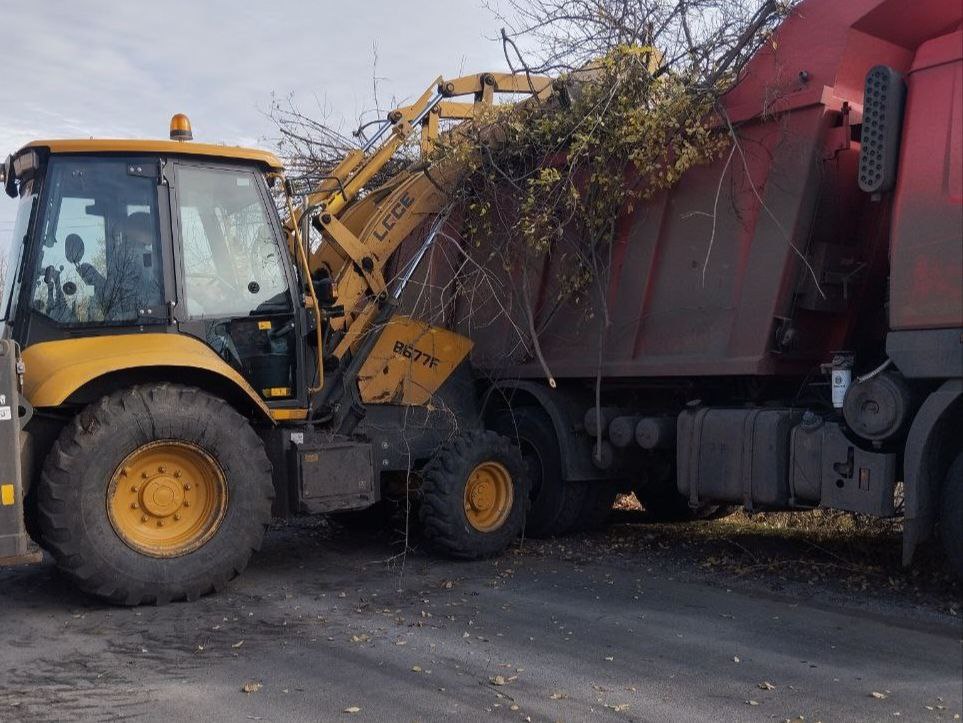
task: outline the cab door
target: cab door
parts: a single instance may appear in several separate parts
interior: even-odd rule
[[[281,227],[262,174],[252,167],[176,160],[171,163],[177,299],[173,314],[181,331],[201,339],[244,376],[272,407],[302,407],[306,405],[301,355],[295,299],[291,291],[296,287],[287,253],[283,249]]]

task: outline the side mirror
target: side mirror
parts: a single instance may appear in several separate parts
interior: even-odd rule
[[[868,72],[865,84],[859,168],[859,186],[864,191],[875,195],[892,190],[896,183],[906,89],[906,85],[902,75],[890,66],[877,65]]]
[[[313,219],[318,209],[309,207],[306,202],[302,207],[300,234],[302,241],[305,245],[305,253],[307,253],[310,247],[310,232]]]
[[[17,198],[17,193],[16,182],[13,175],[12,164],[12,159],[9,155],[4,162],[0,166],[0,184],[10,198]]]
[[[84,243],[79,235],[72,233],[67,236],[65,240],[65,256],[68,261],[76,266],[83,258],[85,251]]]

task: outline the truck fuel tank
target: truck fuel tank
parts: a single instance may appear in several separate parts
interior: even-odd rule
[[[897,468],[897,455],[864,450],[848,437],[838,423],[825,421],[815,412],[783,408],[734,409],[702,407],[684,410],[678,417],[678,490],[688,497],[691,506],[713,502],[741,503],[747,508],[779,509],[820,506],[886,517],[894,514],[894,497]]]

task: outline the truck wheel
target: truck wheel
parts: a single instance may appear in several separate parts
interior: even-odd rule
[[[585,488],[582,505],[577,518],[571,528],[573,532],[589,531],[598,529],[604,525],[611,513],[620,488],[618,483],[606,481],[580,482]]]
[[[663,462],[652,466],[634,490],[639,501],[644,507],[648,519],[654,522],[679,522],[699,520],[710,520],[725,517],[734,510],[731,506],[704,504],[694,510],[690,507],[688,497],[680,493],[676,486],[676,465]]]
[[[529,483],[521,453],[507,438],[489,430],[464,433],[444,446],[422,472],[422,502],[419,514],[425,537],[437,548],[455,558],[476,559],[498,555],[522,532],[529,503]]]
[[[704,504],[694,509],[690,508],[688,498],[676,491],[643,494],[640,499],[650,520],[654,522],[681,522],[701,520],[706,521],[720,519],[729,515],[734,511],[734,507],[728,505]]]
[[[44,540],[62,571],[86,592],[116,603],[131,605],[195,598],[222,587],[244,569],[253,551],[259,548],[270,519],[273,490],[270,464],[261,441],[247,421],[224,401],[194,388],[166,383],[120,390],[88,406],[65,427],[45,461],[38,494],[39,519]]]
[[[493,430],[513,441],[517,441],[522,454],[531,483],[531,506],[525,523],[525,535],[529,537],[545,537],[564,533],[572,526],[577,518],[584,492],[576,488],[578,484],[562,479],[561,456],[559,446],[551,421],[542,410],[530,407],[521,407],[511,410],[505,410],[495,417],[491,425]]]
[[[950,568],[959,578],[963,579],[963,453],[959,453],[950,467],[943,484],[942,507],[940,514],[940,533]]]

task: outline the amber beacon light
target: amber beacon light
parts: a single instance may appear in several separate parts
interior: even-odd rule
[[[171,140],[185,141],[189,141],[193,139],[190,121],[186,115],[179,113],[171,117],[170,128],[170,136]]]

